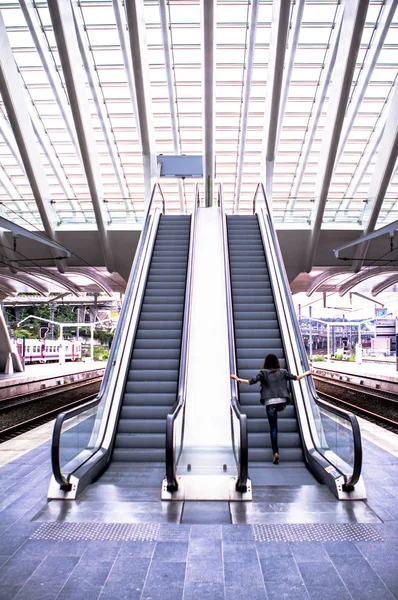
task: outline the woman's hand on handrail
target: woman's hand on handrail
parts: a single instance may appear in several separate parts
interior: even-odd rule
[[[240,378],[234,374],[230,374],[230,377],[235,380],[239,383],[249,384],[249,380]]]
[[[307,370],[306,372],[302,374],[297,376],[297,380],[299,380],[309,375],[311,375],[311,370]]]

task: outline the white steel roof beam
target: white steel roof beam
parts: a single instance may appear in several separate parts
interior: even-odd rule
[[[115,17],[119,38],[124,65],[128,87],[132,104],[134,117],[139,138],[141,143],[140,123],[138,117],[138,109],[134,78],[131,60],[131,55],[128,49],[126,39],[126,29],[127,31],[126,17],[124,9],[121,5],[122,0],[113,0],[113,6]]]
[[[24,166],[24,170],[29,181],[35,199],[45,232],[50,239],[55,239],[55,228],[57,224],[55,212],[52,205],[50,190],[45,173],[37,148],[36,140],[26,103],[26,96],[17,69],[9,42],[4,22],[0,13],[0,87],[4,104],[6,108],[8,116]],[[59,270],[64,270],[63,260],[56,260]],[[54,258],[58,255],[52,250]]]
[[[60,81],[51,52],[38,15],[37,9],[34,5],[33,0],[20,0],[20,5],[24,15],[26,22],[40,58],[50,86],[76,153],[81,161],[81,157],[70,108],[67,102],[66,94]],[[30,105],[30,114],[35,132],[45,154],[73,210],[81,212],[81,208],[78,202],[76,202],[76,196],[64,172],[57,156],[48,138],[44,125],[36,112],[35,106]]]
[[[372,296],[376,296],[385,291],[390,287],[395,284],[398,283],[398,272],[393,275],[392,275],[372,288],[371,292]]]
[[[254,57],[255,46],[256,40],[259,0],[252,0],[251,7],[249,30],[248,36],[249,40],[247,51],[247,58],[245,68],[245,75],[242,114],[241,120],[239,146],[238,154],[237,175],[234,204],[234,212],[238,212],[242,181],[243,171],[247,130],[247,126],[250,102],[251,87],[252,81]]]
[[[339,286],[338,290],[339,296],[343,296],[347,293],[353,290],[354,287],[362,283],[366,280],[374,277],[386,274],[391,273],[391,271],[396,271],[396,267],[370,267],[360,273],[357,273],[349,278],[343,283]]]
[[[367,194],[368,202],[365,209],[363,221],[364,225],[364,235],[368,235],[374,231],[384,199],[387,190],[394,172],[395,166],[398,156],[398,84],[394,92],[390,110],[382,138],[380,144],[374,172]],[[361,269],[369,247],[369,240],[358,246],[354,266],[355,272]]]
[[[305,4],[305,0],[297,0],[293,8],[293,15],[291,29],[292,29],[291,40],[288,44],[286,67],[284,71],[283,84],[283,90],[281,100],[278,123],[277,138],[276,144],[278,145],[284,117],[293,69],[300,31]]]
[[[330,267],[321,273],[310,283],[309,288],[307,292],[307,296],[310,297],[313,293],[317,292],[320,287],[327,281],[335,276],[350,272],[351,272],[350,267]]]
[[[96,65],[88,41],[85,24],[83,17],[79,0],[73,0],[72,4],[74,13],[75,25],[81,57],[93,97],[94,102],[99,120],[113,168],[124,203],[127,213],[131,212],[132,206],[129,202],[130,194],[120,160],[109,117],[101,88],[96,69]]]
[[[344,126],[340,141],[335,164],[337,167],[362,102],[379,56],[381,51],[398,3],[398,0],[385,0],[385,4],[381,8],[378,22],[376,23],[375,36],[372,41],[362,69],[354,89],[353,96],[344,119]]]
[[[171,46],[169,38],[170,23],[168,17],[166,4],[166,0],[159,0],[160,20],[162,32],[162,37],[165,61],[168,95],[172,130],[173,142],[173,148],[176,155],[180,154],[180,146],[178,138],[178,124],[176,108],[177,103],[173,78],[172,65],[172,57]],[[184,199],[183,184],[181,178],[178,178],[178,189],[181,212],[184,212]]]
[[[215,37],[215,0],[202,0],[202,17],[203,61],[202,79],[203,83],[203,107],[204,153],[204,172],[205,194],[205,206],[209,207],[213,205],[214,173],[215,151],[214,147],[215,127]]]
[[[85,84],[82,73],[81,60],[71,4],[62,0],[49,0],[48,5],[70,102],[88,185],[90,192],[102,249],[106,265],[110,272],[114,272],[114,262],[107,230],[107,219],[99,167],[99,162],[91,119],[88,99]]]
[[[336,60],[338,46],[340,37],[342,21],[344,10],[343,5],[338,5],[336,12],[334,24],[329,43],[329,49],[322,70],[321,76],[318,87],[319,91],[317,93],[311,113],[307,128],[308,132],[300,155],[294,184],[291,193],[291,198],[287,207],[287,211],[293,210],[303,178],[311,150],[327,95],[328,90]]]
[[[369,0],[349,0],[345,6],[340,38],[329,101],[318,171],[318,176],[316,184],[315,202],[311,219],[313,224],[307,254],[306,269],[308,273],[312,268],[319,239],[321,227],[331,180],[334,170],[336,156],[348,100],[352,84],[354,72],[367,12]]]
[[[287,38],[288,33],[291,2],[287,0],[274,0],[272,6],[271,41],[270,40],[265,109],[265,115],[263,141],[262,172],[262,179],[265,180],[265,187],[268,201],[272,203],[272,189],[274,165],[276,151],[279,114]]]
[[[29,272],[33,274],[34,273],[38,277],[46,280],[47,279],[61,286],[66,289],[71,293],[76,296],[78,296],[82,293],[82,289],[68,279],[69,268],[64,275],[59,274],[53,271],[48,269],[42,268],[29,267]],[[69,271],[73,271],[72,267]]]
[[[136,0],[133,2],[129,1],[125,3],[129,36],[130,48],[134,79],[137,104],[136,120],[138,121],[140,133],[143,157],[143,162],[145,182],[145,203],[149,203],[153,188],[153,186],[157,181],[157,164],[155,148],[155,140],[153,118],[149,85],[149,70],[144,13],[144,5],[143,0]]]
[[[18,0],[23,12],[27,25],[31,34],[51,88],[68,132],[77,155],[81,160],[80,150],[77,139],[70,107],[67,101],[66,92],[63,88],[55,65],[53,56],[49,48],[49,43],[42,29],[42,26],[35,5],[34,0]]]
[[[34,290],[43,296],[48,296],[48,289],[41,284],[37,281],[37,277],[31,276],[28,273],[24,274],[18,272],[18,274],[13,273],[9,273],[6,275],[0,274],[0,281],[5,279],[7,283],[9,279],[16,281]]]

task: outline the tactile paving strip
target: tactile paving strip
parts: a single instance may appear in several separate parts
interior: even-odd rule
[[[84,540],[107,541],[156,541],[159,533],[159,524],[134,524],[112,523],[86,523],[44,523],[31,535],[31,539],[62,540],[71,540],[75,541]]]
[[[280,524],[258,525],[252,525],[252,529],[255,541],[262,542],[278,541],[285,542],[326,541],[383,541],[383,539],[372,525],[364,524],[350,524],[346,523],[338,524]]]

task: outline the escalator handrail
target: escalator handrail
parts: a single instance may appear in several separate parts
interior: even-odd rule
[[[193,276],[193,265],[195,242],[195,227],[196,217],[199,200],[199,188],[196,184],[194,208],[191,216],[190,239],[190,244],[187,263],[187,273],[185,294],[180,359],[180,367],[177,397],[177,401],[171,413],[166,416],[166,434],[165,451],[167,488],[169,492],[173,492],[177,491],[178,487],[176,472],[176,466],[179,456],[175,457],[175,423],[177,418],[181,411],[185,409],[187,376],[187,369],[189,349],[189,342],[191,311],[191,307]],[[183,419],[182,434],[182,440],[184,432],[184,421]],[[182,449],[182,443],[181,445],[180,454]]]
[[[231,284],[229,252],[228,246],[226,218],[224,207],[223,189],[220,183],[219,199],[219,203],[221,214],[223,251],[224,255],[224,274],[226,290],[226,302],[227,318],[229,358],[229,368],[231,374],[237,374],[235,338]],[[240,434],[239,457],[236,457],[235,446],[234,449],[235,457],[238,463],[238,478],[236,488],[239,491],[247,491],[248,469],[248,439],[247,416],[241,412],[238,392],[238,388],[236,380],[230,379],[231,394],[230,403],[231,414],[234,413],[239,423]]]
[[[69,487],[68,479],[64,477],[61,471],[60,458],[60,439],[63,423],[77,415],[89,410],[94,406],[100,403],[107,389],[108,384],[111,371],[114,364],[117,344],[113,343],[110,352],[107,365],[101,387],[98,394],[95,399],[86,404],[59,414],[56,419],[54,426],[52,437],[51,460],[54,478],[61,487],[65,488]],[[144,224],[134,258],[131,275],[130,275],[125,294],[125,298],[129,297],[135,285],[140,266],[150,224],[153,205],[156,191],[159,190],[162,200],[162,210],[164,215],[165,207],[165,200],[159,184],[155,183],[153,187],[151,197],[147,209]],[[114,335],[114,340],[118,339],[121,333],[125,323],[125,313],[121,313]]]
[[[257,185],[253,203],[253,212],[255,210],[257,195],[261,189],[263,198],[274,250],[279,270],[281,276],[290,315],[295,331],[300,353],[300,357],[304,370],[309,370],[309,364],[307,355],[302,338],[298,321],[291,294],[287,292],[290,289],[275,228],[271,217],[271,213],[263,183]],[[307,379],[307,385],[312,397],[317,404],[324,407],[345,420],[350,422],[352,428],[354,445],[354,463],[352,475],[348,478],[346,474],[342,474],[346,480],[345,487],[353,487],[358,481],[361,475],[362,463],[362,448],[360,428],[356,416],[341,408],[335,406],[331,411],[331,405],[319,398],[314,385],[312,376]]]

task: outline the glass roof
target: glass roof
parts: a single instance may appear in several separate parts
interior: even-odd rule
[[[334,46],[333,35],[339,15],[339,2],[335,0],[306,0],[280,128],[274,164],[272,192],[274,217],[277,222],[308,224],[317,192],[317,176],[322,151],[333,78],[321,100],[323,77],[330,61]],[[87,60],[103,105],[109,138],[108,142],[86,74],[84,78],[89,103],[107,224],[140,223],[144,213],[144,174],[141,144],[112,0],[81,0],[73,5],[76,22],[87,45]],[[374,64],[370,66],[387,8],[382,0],[371,0],[363,29],[348,101],[343,131],[364,79],[368,82],[334,169],[323,217],[323,224],[361,223],[380,147],[380,139],[390,110],[398,72],[398,10],[394,15]],[[148,91],[156,154],[174,154],[173,128],[177,136],[178,152],[182,154],[204,154],[203,55],[200,0],[168,0],[167,5],[167,23],[171,55],[171,74],[175,98],[176,124],[172,121],[159,0],[144,0]],[[25,94],[25,100],[38,140],[37,147],[47,182],[56,223],[60,227],[76,224],[95,224],[96,220],[85,170],[75,147],[35,41],[18,0],[0,0],[0,10]],[[226,209],[232,211],[236,201],[240,146],[244,116],[245,79],[248,58],[251,3],[246,0],[216,0],[214,93],[216,181],[223,184]],[[239,204],[240,212],[250,212],[256,185],[262,179],[264,158],[264,113],[269,81],[269,62],[272,52],[271,42],[272,0],[260,0],[253,63]],[[30,184],[16,146],[4,103],[0,97],[0,213],[26,227],[40,227],[41,220]],[[68,106],[69,100],[47,1],[35,0],[32,20],[61,90],[61,102]],[[378,219],[378,227],[398,219],[398,169],[396,164]],[[180,211],[178,180],[162,178],[161,184],[169,211]],[[182,184],[184,209],[191,210],[196,180],[184,180]],[[294,45],[294,24],[298,2],[292,3],[287,43],[288,52]],[[318,108],[321,114],[314,131],[313,121]],[[116,169],[109,150],[110,143],[118,163]],[[126,16],[120,1],[125,29]],[[285,82],[288,68],[285,60]]]

